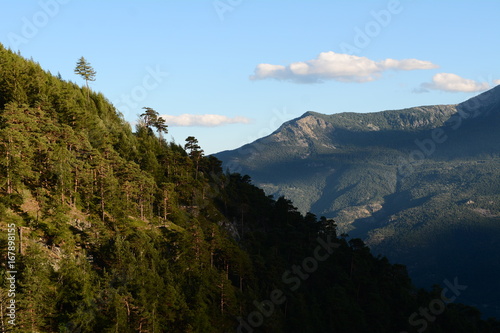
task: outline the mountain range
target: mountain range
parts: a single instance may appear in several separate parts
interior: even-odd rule
[[[215,154],[231,171],[250,175],[255,185],[264,189],[266,194],[290,199],[303,212],[309,211],[335,220],[340,231],[364,239],[374,252],[387,256],[392,260],[407,265],[410,275],[417,285],[425,286],[448,279],[458,278],[470,287],[461,297],[464,302],[477,305],[484,313],[500,316],[500,293],[496,283],[500,278],[500,145],[500,85],[460,104],[413,107],[407,109],[365,113],[346,112],[328,115],[310,111],[283,124],[273,133],[235,150]]]
[[[205,156],[195,136],[186,137],[184,146],[165,139],[169,127],[153,108],[144,106],[134,129],[103,95],[44,71],[38,63],[23,58],[0,44],[0,231],[0,307],[2,332],[121,332],[219,333],[224,332],[283,332],[292,333],[345,332],[354,333],[419,332],[500,333],[500,321],[491,318],[485,321],[476,307],[464,305],[465,295],[473,286],[450,275],[442,287],[422,289],[413,284],[404,265],[391,263],[386,257],[375,256],[362,240],[339,234],[333,220],[299,212],[290,200],[281,197],[275,200],[253,184],[248,176],[223,171],[222,162],[212,156]],[[92,67],[84,60],[85,65],[81,73],[92,74]],[[480,202],[475,196],[469,206],[478,209]],[[481,206],[483,215],[496,213]],[[436,315],[429,318],[427,310]]]

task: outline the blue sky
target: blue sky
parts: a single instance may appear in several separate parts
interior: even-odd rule
[[[39,62],[43,68],[68,80],[84,84],[73,72],[77,59],[84,55],[97,72],[97,80],[90,85],[93,90],[102,92],[124,115],[128,121],[134,122],[144,106],[152,107],[167,119],[170,137],[182,145],[186,136],[195,135],[207,154],[235,148],[275,131],[284,121],[297,117],[310,110],[328,114],[343,112],[370,112],[423,105],[459,103],[500,82],[499,53],[500,1],[394,0],[374,1],[236,0],[161,1],[69,0],[0,0],[0,42]]]

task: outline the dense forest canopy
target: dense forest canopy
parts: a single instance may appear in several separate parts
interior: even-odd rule
[[[483,321],[476,309],[453,302],[450,291],[437,286],[431,291],[414,289],[404,267],[373,256],[361,240],[337,235],[334,221],[308,214],[303,215],[286,198],[273,199],[252,184],[249,176],[225,172],[216,158],[205,155],[194,136],[187,138],[184,146],[163,139],[168,127],[153,108],[145,106],[134,132],[129,124],[103,95],[45,72],[38,64],[0,46],[0,215],[2,256],[0,302],[2,332],[374,332],[499,332],[499,325],[495,320]],[[8,264],[11,251],[14,257],[16,274]],[[15,318],[9,315],[12,301],[15,298]]]

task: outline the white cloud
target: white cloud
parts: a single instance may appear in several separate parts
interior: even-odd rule
[[[440,67],[430,62],[416,59],[405,59],[401,60],[387,59],[380,62],[386,69],[405,70],[419,70],[434,69]]]
[[[426,92],[430,90],[438,90],[450,92],[477,92],[484,91],[490,88],[490,84],[486,82],[481,83],[477,81],[470,79],[463,78],[455,74],[449,73],[439,73],[434,75],[431,83],[423,83],[420,88],[415,91],[418,92]],[[499,80],[495,80],[495,82]]]
[[[498,80],[493,80],[494,85],[500,85],[500,79]]]
[[[188,127],[191,126],[199,126],[212,127],[230,124],[242,123],[245,124],[250,122],[250,119],[241,116],[233,117],[229,117],[221,115],[209,114],[198,115],[192,114],[183,114],[178,116],[168,115],[161,115],[161,118],[165,119],[167,125],[172,126]]]
[[[402,60],[388,59],[380,61],[374,61],[365,57],[337,53],[331,51],[320,53],[317,58],[308,61],[291,63],[287,66],[267,64],[258,64],[254,71],[254,75],[250,76],[250,80],[259,80],[271,78],[281,80],[287,80],[299,83],[315,83],[322,82],[326,80],[334,80],[344,82],[366,82],[378,79],[384,71],[391,70],[417,70],[438,68],[438,66],[428,61],[424,61],[416,59],[406,59]]]

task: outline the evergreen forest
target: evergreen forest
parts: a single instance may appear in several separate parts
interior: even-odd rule
[[[0,332],[193,332],[206,333],[237,332],[295,332],[300,333],[355,332],[500,332],[500,323],[493,319],[484,320],[476,308],[460,304],[460,281],[449,281],[456,288],[437,286],[428,291],[414,287],[404,266],[390,262],[384,257],[375,257],[361,240],[337,233],[335,221],[309,213],[303,214],[287,199],[270,197],[252,183],[250,176],[225,171],[217,157],[205,156],[195,134],[177,143],[167,141],[168,126],[159,115],[152,105],[137,109],[137,124],[134,129],[102,94],[91,90],[88,85],[95,75],[90,67],[80,67],[80,73],[87,74],[84,85],[65,80],[42,69],[40,65],[0,45],[0,241],[1,250],[0,294]]]

